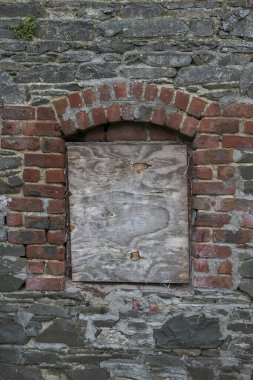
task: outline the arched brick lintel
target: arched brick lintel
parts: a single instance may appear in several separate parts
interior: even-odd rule
[[[100,83],[89,87],[79,92],[74,92],[65,97],[60,98],[53,101],[53,105],[60,122],[63,134],[68,137],[92,127],[115,122],[126,121],[147,122],[172,129],[179,132],[183,135],[191,138],[197,134],[200,120],[204,117],[211,117],[221,115],[221,108],[219,103],[210,101],[184,91],[176,90],[172,87],[168,85],[164,85],[152,84],[141,81],[117,81],[113,80]]]

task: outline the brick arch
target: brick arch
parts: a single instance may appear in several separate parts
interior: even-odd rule
[[[60,122],[63,134],[67,137],[85,131],[90,128],[109,123],[124,121],[148,122],[153,124],[171,129],[191,138],[197,134],[199,129],[199,122],[203,117],[220,115],[220,107],[219,103],[210,101],[191,94],[185,91],[177,90],[168,85],[151,84],[141,81],[117,81],[113,80],[100,83],[87,88],[79,92],[74,92],[66,96],[53,101],[53,106]]]

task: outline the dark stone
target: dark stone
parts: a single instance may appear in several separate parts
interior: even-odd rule
[[[194,67],[184,68],[180,69],[176,78],[175,83],[176,86],[187,86],[197,84],[202,84],[216,82],[220,83],[221,82],[239,81],[240,77],[241,70],[236,68],[231,68],[212,66],[200,66],[198,67]]]
[[[253,279],[244,279],[240,282],[239,287],[239,289],[244,292],[251,296],[253,299]]]
[[[107,3],[99,1],[82,1],[80,5],[81,5],[77,13],[78,17],[82,18],[91,19],[96,19],[100,21],[106,20],[107,19],[111,17],[119,10],[119,5],[108,2]]]
[[[121,13],[122,17],[127,18],[151,18],[155,17],[162,16],[165,14],[165,10],[162,5],[154,3],[132,3],[130,4],[123,5],[123,7]]]
[[[159,81],[167,81],[168,78],[171,78],[176,76],[176,69],[172,68],[168,68],[152,67],[141,65],[143,66],[129,66],[121,67],[119,70],[119,74],[123,76],[124,77],[131,79],[141,79],[143,78],[155,80],[159,79]]]
[[[17,274],[22,270],[25,270],[26,266],[26,259],[24,258],[14,257],[8,256],[8,258],[1,258],[0,263],[0,275],[4,275]]]
[[[38,16],[42,17],[40,16],[46,16],[47,14],[44,7],[37,1],[35,2],[17,3],[12,2],[8,3],[1,3],[0,6],[0,13],[1,17],[19,17],[17,18],[40,15]]]
[[[103,35],[107,37],[121,36],[126,37],[150,37],[154,36],[157,37],[161,37],[165,36],[169,37],[181,35],[185,35],[189,32],[189,28],[184,21],[176,18],[165,18],[155,17],[153,18],[147,19],[119,20],[105,21],[99,24],[98,28]]]
[[[214,378],[214,373],[212,369],[211,368],[201,367],[189,367],[188,370],[192,380],[213,380]]]
[[[85,64],[81,64],[79,67],[77,74],[77,78],[81,80],[88,80],[104,78],[112,78],[116,76],[115,69],[116,69],[116,65],[112,63],[108,63],[94,64],[89,64],[91,63]]]
[[[37,342],[44,343],[60,343],[65,344],[71,346],[81,346],[85,345],[84,338],[85,332],[83,326],[79,327],[75,326],[72,322],[65,320],[58,319],[51,325],[42,332],[37,338]]]
[[[0,194],[15,194],[20,192],[20,189],[18,188],[13,187],[10,185],[9,184],[6,180],[0,178]],[[1,166],[1,162],[0,164]]]
[[[3,244],[2,244],[0,246],[0,255],[3,256],[3,255],[6,256],[25,256],[25,247],[22,245]]]
[[[160,348],[215,348],[219,346],[221,342],[221,335],[219,327],[218,319],[214,318],[213,319],[207,318],[203,313],[201,316],[195,315],[190,317],[186,317],[182,314],[176,317],[173,317],[163,325],[160,329],[154,330],[154,337],[156,342],[156,346]]]
[[[0,366],[0,379],[3,380],[44,380],[44,376],[43,378],[40,371],[41,370],[36,367],[30,367],[18,365],[13,365],[1,363]]]
[[[25,83],[34,82],[46,82],[50,83],[65,82],[69,82],[74,80],[76,75],[77,67],[75,64],[71,64],[62,66],[47,64],[49,65],[41,65],[32,67],[18,74],[16,78],[17,82]]]
[[[251,323],[242,322],[244,323],[237,322],[239,323],[233,323],[229,324],[227,328],[232,331],[237,332],[242,332],[244,334],[252,334],[253,332],[253,324]]]
[[[17,168],[20,166],[21,162],[21,158],[19,157],[5,157],[7,156],[1,157],[2,153],[1,151],[0,160],[0,170],[3,170]]]
[[[244,184],[244,192],[248,194],[253,194],[253,181],[245,181]]]
[[[53,364],[55,365],[59,362],[61,362],[61,359],[58,358],[57,353],[51,352],[39,351],[29,350],[29,349],[22,353],[22,362],[26,364],[38,364],[42,363]]]
[[[222,52],[241,53],[251,53],[253,48],[253,42],[251,41],[249,41],[237,39],[238,40],[226,40],[221,43],[221,50]]]
[[[244,163],[253,163],[253,154],[251,150],[242,149],[240,150],[236,150],[235,149],[233,159],[234,157],[235,162]]]
[[[143,63],[147,64],[151,66],[164,67],[181,67],[190,65],[192,59],[190,55],[188,54],[177,52],[168,52],[164,53],[156,52],[149,53],[134,51],[135,52],[126,53],[124,60],[125,64],[139,63]]]
[[[192,19],[190,25],[191,32],[193,33],[194,37],[208,37],[213,35],[213,28],[212,23],[210,19]]]
[[[85,50],[80,50],[76,51],[68,51],[64,53],[59,56],[59,62],[68,62],[66,63],[73,62],[90,62],[95,56],[94,52]]]
[[[16,85],[13,81],[9,74],[3,72],[0,76],[0,104],[3,103],[11,104],[12,103],[24,103],[27,99],[26,89],[24,87]],[[10,69],[10,62],[7,63],[8,69]]]
[[[11,187],[18,187],[22,186],[24,182],[23,181],[20,177],[16,176],[12,176],[8,178],[8,182]]]
[[[1,275],[0,280],[0,291],[5,292],[10,292],[19,290],[23,285],[25,281],[25,276],[22,276],[22,278],[16,277],[12,275]]]
[[[250,12],[246,10],[240,12],[240,19],[235,24],[233,19],[231,16],[232,23],[227,28],[227,30],[229,30],[230,35],[247,38],[253,38],[253,16],[252,12],[248,13]],[[244,13],[246,17],[242,18],[242,13],[245,12],[247,13]]]
[[[243,70],[240,80],[240,90],[243,95],[247,95],[252,98],[253,98],[253,65],[251,65]]]
[[[253,179],[253,166],[239,166],[238,168],[240,171],[240,173],[243,179],[245,180],[249,180]]]
[[[46,39],[51,40],[51,39],[64,41],[86,41],[91,39],[93,27],[93,24],[90,22],[78,20],[73,21],[71,20],[64,21],[52,20],[49,19],[45,20],[39,20],[38,27],[35,32],[36,37],[42,39]]]
[[[14,321],[13,317],[9,315],[1,315],[0,318],[0,343],[3,344],[25,344],[28,342],[29,338],[25,331],[23,326]]]
[[[22,353],[20,349],[19,348],[9,347],[1,347],[0,354],[0,362],[7,363],[14,363],[16,364],[21,358],[22,357]]]
[[[106,380],[110,379],[110,375],[109,374],[105,369],[99,368],[93,368],[89,369],[83,368],[84,369],[79,368],[81,369],[76,369],[72,371],[66,371],[67,379],[70,380]]]
[[[0,228],[0,242],[5,242],[7,240],[7,236],[6,231],[4,228]]]
[[[240,266],[239,271],[239,272],[242,277],[253,278],[253,258],[252,260],[248,260],[246,261]]]
[[[42,303],[35,303],[27,309],[27,311],[33,314],[40,316],[51,316],[52,318],[55,317],[64,317],[66,316],[66,312],[62,307],[51,305],[46,304]]]

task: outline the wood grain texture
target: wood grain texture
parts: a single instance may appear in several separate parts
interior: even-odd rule
[[[188,223],[187,167],[187,150],[185,145],[173,145],[157,143],[89,143],[78,144],[70,143],[67,147],[70,199],[70,218],[72,227],[71,236],[72,276],[73,281],[157,283],[185,283],[189,281]]]

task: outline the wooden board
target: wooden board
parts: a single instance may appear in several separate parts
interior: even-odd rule
[[[169,283],[185,283],[189,281],[188,224],[187,165],[187,150],[185,145],[172,145],[160,143],[69,143],[67,147],[69,186],[70,194],[71,249],[72,265],[72,281],[103,282]]]

